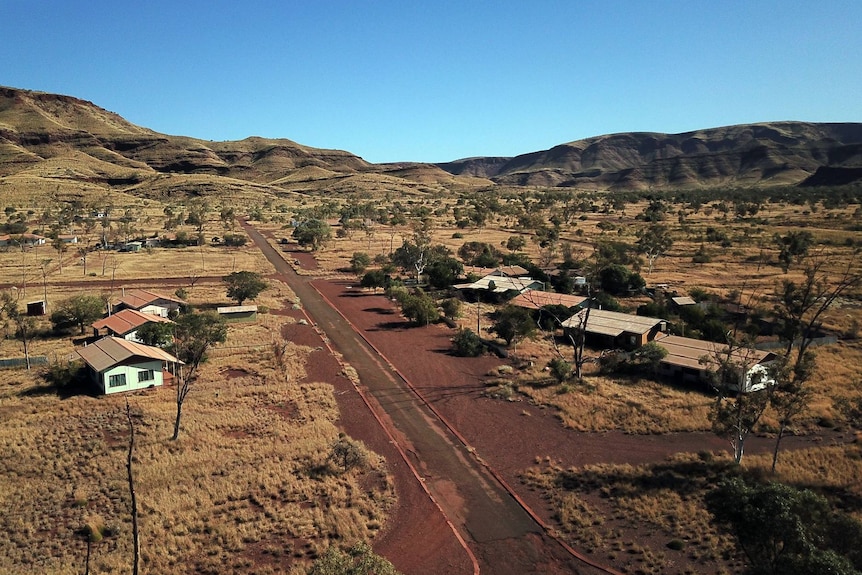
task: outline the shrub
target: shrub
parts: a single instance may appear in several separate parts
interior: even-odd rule
[[[458,356],[465,357],[476,357],[482,355],[485,349],[480,337],[471,330],[467,328],[461,328],[452,339],[454,353]]]
[[[667,548],[674,550],[679,551],[685,548],[685,542],[679,539],[673,539],[667,543]]]
[[[461,301],[456,298],[449,298],[441,301],[441,307],[443,311],[445,317],[449,319],[455,319],[460,316],[461,306]]]
[[[361,444],[347,437],[344,433],[340,433],[338,438],[332,445],[328,460],[332,462],[339,467],[341,472],[346,472],[353,468],[366,466],[367,460],[367,456]]]

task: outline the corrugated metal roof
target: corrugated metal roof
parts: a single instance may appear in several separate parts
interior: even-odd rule
[[[130,308],[139,309],[147,305],[160,299],[173,302],[179,304],[186,303],[181,300],[174,297],[164,295],[151,291],[140,289],[131,289],[126,291],[120,302]]]
[[[672,335],[667,335],[654,341],[667,350],[668,354],[662,361],[667,364],[698,369],[708,369],[708,365],[701,364],[700,359],[706,357],[710,363],[716,363],[719,358],[726,357],[729,347],[725,344]],[[731,351],[731,360],[738,364],[751,366],[775,358],[771,352],[745,347],[741,347]]]
[[[528,277],[516,278],[501,276],[486,276],[472,283],[462,284],[452,286],[458,289],[463,289],[490,290],[491,281],[494,283],[493,293],[505,293],[511,291],[523,292],[529,290],[543,287],[543,283]]]
[[[217,313],[221,314],[240,313],[256,312],[258,309],[257,305],[246,305],[242,306],[235,306],[217,307]]]
[[[133,309],[124,309],[112,315],[97,321],[92,324],[93,329],[101,329],[106,328],[112,332],[119,335],[124,335],[136,329],[149,322],[166,322],[173,323],[169,319],[159,316],[151,314],[145,314]]]
[[[465,275],[468,274],[474,274],[478,276],[495,275],[503,275],[511,277],[516,277],[525,276],[530,272],[521,266],[517,265],[512,265],[510,266],[502,266],[495,268],[489,268],[474,266],[464,266],[463,270]]]
[[[105,337],[83,348],[76,350],[83,360],[95,370],[101,372],[135,357],[158,360],[176,363],[182,363],[174,356],[159,348],[141,344],[114,337]]]
[[[696,305],[697,302],[692,298],[688,296],[680,296],[671,298],[674,303],[679,306],[692,305]]]
[[[616,337],[624,333],[644,334],[650,331],[665,320],[597,309],[591,309],[587,319],[586,332]],[[586,314],[587,309],[580,311],[562,323],[563,328],[580,328]]]
[[[530,290],[515,297],[510,303],[513,305],[530,309],[539,309],[542,307],[550,305],[562,305],[569,308],[582,305],[588,299],[582,296],[539,291],[540,290]]]

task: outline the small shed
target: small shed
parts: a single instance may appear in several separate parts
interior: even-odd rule
[[[43,299],[38,301],[30,302],[27,303],[27,316],[42,316],[46,314],[46,303]]]
[[[232,306],[218,307],[216,312],[228,322],[257,321],[258,307],[255,305],[245,305],[241,306]]]

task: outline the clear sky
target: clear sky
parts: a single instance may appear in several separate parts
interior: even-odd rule
[[[486,0],[0,0],[0,85],[65,94],[85,99],[159,132],[215,140],[238,140],[252,135],[285,138],[310,146],[348,150],[372,162],[405,161],[442,162],[470,156],[512,156],[595,135],[629,131],[679,132],[733,124],[778,120],[862,122],[862,1],[798,0]]]

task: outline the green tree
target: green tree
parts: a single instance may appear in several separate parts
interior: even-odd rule
[[[436,304],[433,298],[418,288],[415,293],[405,293],[398,298],[402,314],[412,323],[416,325],[427,325],[438,320],[439,314]]]
[[[459,328],[452,340],[454,354],[463,357],[476,357],[481,355],[485,352],[485,347],[481,339],[478,335],[468,328]]]
[[[193,312],[180,315],[175,322],[174,339],[171,349],[178,359],[184,362],[185,366],[182,370],[176,388],[176,415],[172,440],[176,440],[179,435],[183,405],[196,380],[198,367],[207,359],[207,352],[212,345],[225,342],[227,337],[227,328],[225,320],[215,310],[199,313]]]
[[[535,333],[537,326],[530,312],[526,309],[518,306],[506,305],[496,313],[495,322],[490,329],[494,333],[505,340],[507,345],[510,345],[518,340],[528,337]]]
[[[673,244],[673,240],[666,226],[658,224],[653,224],[638,232],[638,239],[636,243],[639,253],[643,253],[647,257],[648,267],[648,273],[650,275],[655,261],[669,250]]]
[[[106,310],[106,301],[104,297],[80,294],[63,300],[56,304],[55,310],[51,315],[50,319],[56,331],[64,331],[78,326],[80,334],[84,334],[85,326],[103,317]]]
[[[784,273],[787,273],[791,265],[795,261],[800,261],[807,255],[809,248],[813,245],[814,241],[813,235],[807,231],[793,231],[784,236],[775,233],[774,240],[779,249],[779,263]]]
[[[858,569],[862,567],[862,554],[857,543],[862,539],[862,526],[845,515],[833,512],[825,498],[808,490],[800,490],[778,483],[750,484],[739,478],[731,478],[707,495],[706,503],[718,523],[728,526],[735,536],[738,545],[748,559],[748,574],[756,575],[859,575]]]
[[[441,303],[441,307],[445,317],[452,320],[458,318],[460,314],[462,305],[459,299],[453,297],[445,299]]]
[[[392,278],[382,270],[370,270],[364,274],[360,282],[360,286],[367,288],[388,288],[392,282]]]
[[[242,305],[245,300],[253,300],[263,291],[269,286],[257,272],[243,271],[235,272],[223,277],[223,281],[227,287],[227,297],[236,301],[238,305]]]
[[[148,322],[136,330],[136,336],[143,344],[158,347],[164,347],[171,341],[174,328],[172,323],[164,322]]]
[[[649,371],[651,375],[655,375],[658,371],[661,362],[668,354],[667,350],[658,343],[654,341],[645,344],[634,351],[632,355],[638,365],[646,367]]]
[[[350,260],[350,268],[353,273],[362,274],[371,263],[371,258],[366,252],[355,252]]]
[[[449,288],[463,272],[463,265],[457,259],[447,256],[434,257],[425,269],[428,281],[431,287],[439,289]]]
[[[293,231],[292,236],[300,245],[308,247],[313,251],[317,250],[327,241],[331,238],[331,227],[325,221],[318,219],[308,219],[299,223]]]
[[[555,357],[547,364],[551,374],[557,382],[561,384],[570,378],[572,374],[572,364],[560,357]]]

